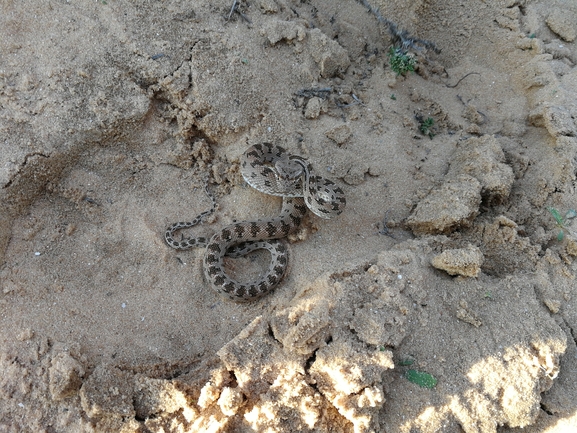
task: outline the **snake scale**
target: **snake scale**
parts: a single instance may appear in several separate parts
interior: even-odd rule
[[[284,278],[288,264],[288,249],[280,239],[296,232],[308,208],[317,215],[323,218],[331,218],[341,213],[346,206],[346,202],[343,191],[333,182],[316,174],[309,163],[302,157],[289,154],[284,148],[268,143],[253,145],[245,151],[241,159],[241,174],[248,184],[258,190],[267,194],[283,197],[282,209],[279,216],[273,219],[237,222],[225,227],[208,239],[203,237],[192,237],[178,241],[173,237],[176,231],[199,224],[215,210],[215,198],[205,189],[213,203],[212,209],[202,213],[190,222],[178,222],[171,225],[165,230],[165,240],[170,247],[181,250],[197,247],[206,247],[202,266],[206,279],[217,292],[237,302],[256,300],[269,292]],[[224,271],[223,256],[240,257],[258,249],[267,249],[271,255],[271,261],[267,271],[257,281],[242,283],[234,280]]]

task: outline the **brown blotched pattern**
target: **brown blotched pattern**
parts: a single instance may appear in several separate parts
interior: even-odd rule
[[[279,216],[269,220],[245,221],[232,224],[224,228],[209,240],[202,237],[184,239],[178,242],[173,236],[175,231],[193,226],[201,222],[215,210],[215,198],[205,189],[213,204],[211,209],[202,213],[190,222],[180,222],[172,225],[165,231],[165,239],[168,245],[176,249],[187,249],[194,246],[206,248],[203,264],[205,276],[215,290],[235,301],[247,301],[259,298],[273,289],[284,277],[288,264],[288,250],[280,239],[296,231],[308,209],[322,218],[330,218],[341,213],[346,204],[343,191],[333,182],[320,176],[313,174],[312,167],[301,157],[288,154],[282,147],[266,143],[251,146],[243,155],[241,163],[241,172],[247,183],[262,192],[283,197],[283,206]],[[267,249],[271,254],[271,261],[267,272],[256,281],[248,283],[240,283],[229,277],[225,272],[222,259],[225,255],[233,257],[243,256],[257,249]]]

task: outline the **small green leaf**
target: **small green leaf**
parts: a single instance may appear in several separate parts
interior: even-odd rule
[[[558,233],[557,238],[558,241],[562,241],[564,237],[564,233],[562,230]]]
[[[415,68],[416,62],[415,58],[410,54],[398,48],[391,47],[387,54],[389,58],[390,68],[395,72],[397,76],[402,75],[404,76],[407,72],[414,72]]]
[[[429,373],[417,371],[417,370],[410,369],[405,373],[405,377],[411,382],[416,384],[424,388],[431,388],[435,387],[437,383],[437,379]]]
[[[420,121],[419,129],[423,135],[427,135],[431,139],[433,138],[435,134],[433,133],[432,128],[434,124],[434,119],[431,117],[426,118],[428,119],[424,119]]]
[[[398,365],[401,366],[408,366],[413,364],[415,359],[407,358],[400,361],[399,361]]]
[[[549,207],[548,210],[552,215],[556,221],[558,225],[563,225],[563,218],[557,210],[558,209],[552,208],[554,207]]]

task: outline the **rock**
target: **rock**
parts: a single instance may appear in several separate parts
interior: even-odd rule
[[[278,4],[273,0],[259,0],[257,3],[260,10],[263,14],[273,14],[278,12],[279,8]]]
[[[479,125],[483,124],[485,120],[476,107],[472,104],[467,104],[464,112],[463,117],[468,120],[472,123],[478,125]]]
[[[481,246],[484,256],[484,261],[483,268],[485,273],[492,275],[503,275],[521,271],[530,272],[535,268],[539,255],[541,249],[540,245],[533,244],[529,238],[519,235],[517,223],[502,215],[495,218],[493,222],[489,222],[480,224],[480,228],[482,235],[482,241],[479,245]]]
[[[181,413],[187,419],[198,416],[198,412],[201,407],[196,404],[189,397],[187,387],[177,380],[171,380],[151,378],[140,374],[135,376],[134,406],[136,419],[153,419],[160,413],[169,414]],[[226,372],[216,371],[211,375],[211,382],[222,378],[226,380],[227,375]],[[151,431],[156,431],[151,426],[147,424]]]
[[[28,328],[25,328],[18,334],[17,339],[19,341],[26,341],[31,340],[34,336],[34,332],[32,329]]]
[[[218,404],[223,414],[227,416],[232,416],[236,414],[238,410],[244,403],[244,398],[242,392],[236,388],[224,387],[222,391],[218,400]]]
[[[576,16],[568,11],[563,11],[557,8],[551,12],[546,20],[546,23],[552,31],[558,35],[564,40],[568,42],[571,42],[575,40],[577,36],[577,16]]]
[[[542,54],[544,53],[544,43],[540,39],[534,38],[525,37],[518,40],[516,43],[517,48],[524,50],[534,50],[535,53]]]
[[[344,73],[351,63],[348,55],[345,49],[318,29],[314,29],[309,32],[311,54],[315,61],[319,64],[321,77],[330,78],[340,73]]]
[[[556,299],[544,298],[543,301],[544,303],[551,312],[551,313],[556,314],[558,313],[562,304],[560,300]]]
[[[480,249],[475,246],[470,245],[466,248],[444,250],[441,254],[435,256],[431,261],[432,266],[436,268],[444,271],[451,275],[459,275],[467,277],[477,277],[481,269],[484,258]]]
[[[468,175],[460,175],[447,181],[440,188],[432,190],[430,194],[418,203],[416,207],[407,220],[409,226],[416,235],[429,234],[447,234],[460,228],[470,226],[473,220],[478,214],[481,201],[481,183],[473,177]]]
[[[554,59],[561,59],[565,58],[569,60],[573,63],[575,63],[575,58],[572,51],[571,44],[567,44],[562,41],[558,39],[552,39],[549,43],[543,44],[543,52],[545,52],[553,55]],[[558,60],[553,60],[552,66],[557,74],[557,75],[561,77],[571,72],[572,67],[562,61]]]
[[[318,117],[319,117],[322,107],[322,101],[321,99],[317,97],[312,97],[308,102],[306,106],[304,114],[307,119],[314,119]]]
[[[481,326],[482,322],[477,316],[470,308],[467,302],[462,299],[459,303],[459,308],[456,309],[455,314],[458,319],[464,322],[472,325],[477,328]]]
[[[347,125],[340,125],[329,130],[324,133],[330,139],[334,141],[339,146],[345,143],[352,135],[351,128]]]
[[[548,131],[553,137],[564,136],[573,136],[577,135],[577,129],[570,112],[565,107],[559,106],[550,106],[543,109],[543,122]]]
[[[514,179],[512,168],[504,163],[505,157],[501,147],[497,140],[494,136],[486,135],[481,137],[473,137],[460,144],[451,160],[451,164],[449,172],[449,177],[455,177],[459,175],[467,175],[475,177],[481,183],[481,196],[487,204],[499,204],[508,198]]]
[[[82,383],[82,378],[85,373],[83,366],[67,352],[61,352],[52,358],[51,365],[49,368],[49,388],[52,399],[56,401],[61,400],[74,394],[79,390]]]
[[[261,31],[260,30],[261,35],[266,36],[270,43],[273,45],[283,40],[288,41],[296,40],[301,41],[305,38],[306,32],[303,26],[291,21],[272,20],[267,22]]]

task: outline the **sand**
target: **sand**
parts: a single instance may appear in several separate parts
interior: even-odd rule
[[[0,15],[0,432],[517,432],[562,432],[577,428],[577,281],[577,238],[569,217],[563,237],[548,207],[563,215],[576,208],[577,124],[577,5],[568,1],[375,1],[381,15],[417,38],[433,42],[441,51],[415,49],[416,71],[397,76],[387,54],[394,41],[387,26],[358,1],[243,0],[231,15],[232,1],[85,1],[3,2]],[[290,244],[290,273],[272,293],[253,303],[233,303],[212,290],[202,276],[203,249],[175,251],[162,238],[168,224],[192,218],[211,207],[203,188],[206,177],[219,205],[212,219],[186,233],[208,235],[234,221],[276,216],[281,200],[247,187],[239,172],[239,157],[250,145],[270,141],[308,159],[318,172],[340,184],[348,198],[346,211],[327,221],[310,214]],[[227,260],[230,273],[249,280],[268,266],[267,254],[254,253],[245,258]]]

